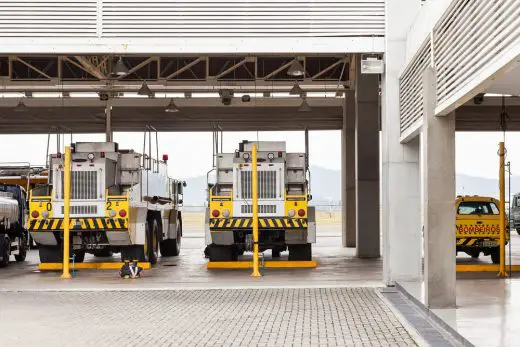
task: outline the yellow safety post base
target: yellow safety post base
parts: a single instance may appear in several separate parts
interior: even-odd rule
[[[72,277],[70,273],[62,273],[62,276],[61,274],[60,279],[65,280],[71,279]],[[64,269],[63,268],[63,264],[59,264],[60,266],[60,270]]]
[[[315,268],[318,266],[317,262],[313,260],[309,261],[285,261],[281,260],[279,261],[265,261],[263,268]],[[250,269],[254,268],[253,261],[232,261],[230,262],[208,262],[207,267],[209,269]]]
[[[74,269],[87,269],[110,270],[119,270],[124,264],[124,262],[89,262],[85,263],[74,263]],[[58,271],[63,269],[63,263],[40,263],[38,269],[42,271]],[[148,262],[140,262],[136,265],[145,269],[151,269],[151,264]]]
[[[458,264],[460,265],[456,265],[456,271],[459,272],[499,272],[500,270],[500,265],[498,264],[472,264],[474,265]],[[508,264],[507,268],[511,267],[511,271],[514,272],[520,272],[520,265],[513,265],[509,266]],[[506,271],[506,276],[508,275]]]

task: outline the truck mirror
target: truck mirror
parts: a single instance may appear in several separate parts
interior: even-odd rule
[[[183,200],[181,199],[179,199],[178,204],[182,205],[183,204]]]
[[[183,187],[186,187],[187,185],[186,181],[182,181],[184,182],[182,183]]]

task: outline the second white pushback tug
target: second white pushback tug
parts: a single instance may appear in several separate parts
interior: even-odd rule
[[[311,244],[316,242],[315,209],[307,204],[311,199],[309,184],[308,153],[286,153],[286,142],[266,141],[254,142],[242,141],[235,153],[216,153],[215,174],[216,179],[214,183],[208,183],[208,196],[209,202],[206,214],[206,254],[212,262],[237,260],[239,255],[252,249],[252,169],[251,158],[252,144],[257,143],[259,226],[259,251],[271,249],[273,258],[279,258],[281,253],[288,250],[288,260],[307,261],[312,259]]]

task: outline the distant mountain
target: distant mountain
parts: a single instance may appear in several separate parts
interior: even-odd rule
[[[489,196],[497,198],[499,197],[499,186],[498,179],[492,179],[462,175],[457,175],[456,187],[458,195],[480,195]],[[520,192],[520,176],[512,176],[510,181],[511,189],[511,196],[519,192]],[[509,192],[509,177],[506,175],[506,197]]]
[[[313,197],[313,204],[319,205],[328,204],[339,204],[341,201],[341,174],[339,170],[331,170],[316,166],[311,166],[311,189]],[[461,174],[456,176],[456,187],[457,195],[480,195],[498,197],[499,193],[498,188],[498,180],[470,176]],[[200,176],[186,179],[187,185],[185,189],[184,202],[186,206],[198,206],[203,205],[206,201],[206,176]],[[520,192],[520,176],[515,176],[511,178],[511,195]],[[506,176],[506,183],[508,179]]]

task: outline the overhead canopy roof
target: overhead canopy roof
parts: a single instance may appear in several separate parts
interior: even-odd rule
[[[184,107],[179,103],[180,112],[172,113],[165,113],[166,102],[162,100],[162,106],[135,107],[129,106],[112,107],[112,131],[141,131],[147,125],[152,125],[159,131],[213,131],[218,125],[223,131],[270,130],[319,130],[340,129],[342,124],[342,108],[339,100],[331,100],[310,100],[311,109],[307,112],[298,111],[301,100],[288,100],[294,105],[276,106],[263,105],[242,107],[234,106],[222,106],[213,105],[194,107]],[[0,108],[0,133],[46,133],[56,127],[62,127],[70,129],[73,133],[105,133],[105,107],[42,107],[40,108],[30,108],[25,112],[16,112],[14,108]]]

